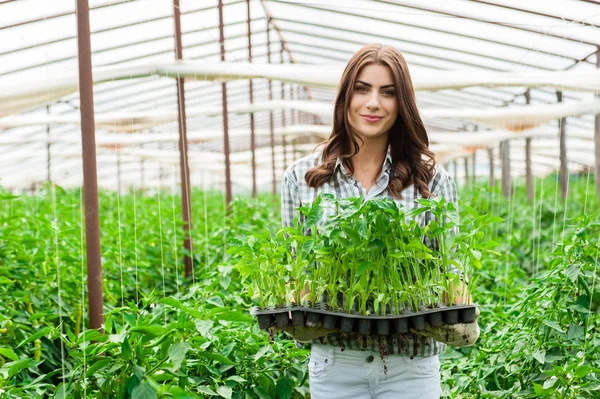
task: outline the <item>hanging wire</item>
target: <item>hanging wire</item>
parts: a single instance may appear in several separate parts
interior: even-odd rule
[[[121,231],[122,227],[121,220],[121,181],[119,176],[117,184],[117,208],[118,214],[117,218],[118,228],[118,237],[119,259],[120,278],[121,300],[121,306],[124,307],[124,280],[123,273],[122,250],[122,236]],[[117,156],[117,161],[118,175],[120,175],[121,164],[119,160],[120,156],[116,145],[115,143],[115,148]]]
[[[159,189],[156,194],[157,198],[158,207],[159,223],[158,221],[159,226],[160,248],[161,269],[162,283],[162,290],[163,298],[166,298],[165,275],[164,255],[163,234],[163,230],[162,226],[163,222],[162,215],[161,194],[161,190]],[[167,313],[163,313],[164,319],[164,325],[167,325]]]
[[[61,276],[59,244],[59,229],[57,213],[56,194],[56,189],[53,183],[51,187],[52,197],[53,216],[52,225],[54,232],[55,261],[57,280],[57,299],[59,318],[60,345],[61,359],[61,367],[62,393],[63,397],[66,397],[66,384],[65,367],[64,344],[63,338],[64,334],[64,330],[62,308],[63,303],[62,298]]]
[[[179,250],[177,229],[177,225],[176,206],[175,202],[177,187],[176,174],[174,174],[171,199],[172,199],[172,209],[173,231],[173,252],[175,260],[177,293],[180,293],[181,278],[179,270],[179,255],[178,257]],[[159,192],[160,190],[160,184],[159,186]]]
[[[85,228],[83,200],[83,188],[79,188],[79,201],[80,247],[80,256],[81,262],[80,266],[81,274],[81,304],[80,302],[81,310],[81,332],[85,337],[86,328],[85,319],[86,321],[85,302],[85,280],[84,276],[86,275],[84,242],[85,238],[84,229]],[[84,399],[87,398],[87,360],[86,351],[82,350],[83,364],[83,379]]]
[[[138,252],[137,217],[137,191],[134,183],[133,198],[133,208],[134,230],[134,246],[135,268],[135,300],[139,307],[139,291],[138,268]]]

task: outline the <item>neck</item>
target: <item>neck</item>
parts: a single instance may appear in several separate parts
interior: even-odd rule
[[[371,140],[365,140],[358,153],[351,158],[355,170],[366,171],[377,171],[383,164],[386,157],[388,148],[387,135],[385,135],[379,138]]]

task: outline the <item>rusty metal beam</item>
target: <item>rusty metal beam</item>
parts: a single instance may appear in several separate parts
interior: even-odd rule
[[[276,191],[277,193],[276,169],[275,150],[274,125],[273,113],[271,110],[269,113],[270,141],[271,150],[272,166],[272,189],[273,201],[275,201]],[[271,52],[270,29],[270,23],[271,21],[269,17],[267,20],[266,33],[267,31],[267,63],[271,64]],[[268,80],[269,101],[273,99],[272,86],[272,81]]]
[[[526,180],[526,185],[528,201],[531,203],[534,199],[534,193],[533,180],[532,169],[531,146],[532,138],[528,136],[525,140],[525,148]],[[531,102],[530,89],[525,92],[526,105],[530,105]]]
[[[227,95],[227,84],[222,81],[222,96],[223,118],[224,146],[225,168],[226,203],[228,206],[232,199],[230,153],[228,118]],[[225,61],[225,44],[223,16],[223,0],[218,0],[219,22],[219,27],[220,37],[219,41],[220,45],[220,53],[221,61]]]
[[[510,197],[512,188],[511,185],[511,179],[510,156],[510,140],[505,140],[500,143],[500,153],[502,169],[501,184],[502,192],[506,197]]]
[[[600,204],[600,114],[596,114],[594,120],[594,136],[595,158],[595,181],[598,200]],[[596,54],[596,68],[600,70],[600,46],[598,46]],[[600,93],[596,92],[595,96],[597,100],[600,99]]]
[[[455,18],[470,20],[480,22],[485,24],[489,24],[531,33],[539,34],[550,37],[591,45],[599,45],[600,42],[591,42],[566,36],[567,35],[556,34],[546,29],[535,29],[518,24],[513,25],[506,23],[485,19],[478,19],[455,12],[443,11],[420,6],[409,5],[405,5],[398,1],[386,0],[373,0],[380,3],[382,3],[405,7],[411,9],[429,12]],[[558,18],[562,21],[568,21],[573,22],[573,20]],[[580,21],[576,23],[580,26]],[[481,3],[486,3],[484,2],[478,1]],[[549,15],[543,15],[547,17]],[[589,26],[595,26],[590,24]]]
[[[193,252],[193,247],[191,235],[192,226],[191,207],[190,195],[191,195],[188,155],[187,128],[184,78],[178,77],[176,80],[178,104],[178,113],[179,139],[178,144],[180,156],[180,160],[182,215],[184,234],[184,247],[187,252],[184,256],[185,276],[194,279],[194,274],[193,261],[191,255]],[[181,22],[181,13],[179,0],[173,0],[175,36],[175,55],[177,60],[183,59],[183,52]]]
[[[256,161],[256,152],[255,117],[254,113],[249,113],[250,121],[251,143],[251,156],[252,178],[252,197],[257,198],[257,185],[256,180],[257,176]],[[251,13],[250,0],[246,0],[247,7],[248,51],[248,59],[251,64],[252,61],[252,44]],[[254,99],[253,86],[253,80],[249,78],[249,98],[250,104],[253,104]]]
[[[489,168],[489,184],[492,189],[495,185],[495,180],[494,159],[494,151],[493,147],[491,147],[487,149],[488,154]]]
[[[479,36],[459,33],[442,29],[443,28],[434,28],[417,24],[419,23],[400,23],[392,18],[379,17],[377,22],[386,22],[398,25],[421,29],[425,31],[431,31],[447,35],[477,40],[488,43],[498,44],[523,50],[532,51],[529,47],[523,45],[523,46],[508,42],[499,41],[499,40],[484,39]],[[371,16],[351,12],[328,9],[326,7],[314,5],[317,3],[291,3],[279,0],[269,0],[271,1],[288,5],[302,7],[306,9],[310,9],[329,12],[337,14],[355,17],[367,20],[372,20]],[[537,53],[551,55],[563,58],[565,58],[563,55],[544,51],[543,50],[539,51],[536,50]]]
[[[95,329],[103,333],[104,316],[103,299],[102,271],[100,247],[100,238],[96,155],[92,68],[89,8],[88,0],[77,0],[76,7],[77,20],[80,108],[81,124],[84,195],[87,267],[87,277],[90,329]]]
[[[559,156],[560,162],[559,179],[561,191],[561,197],[564,201],[567,197],[568,193],[568,182],[569,178],[568,171],[567,159],[566,136],[566,117],[564,117],[559,119],[559,147],[560,151]],[[557,99],[558,103],[563,102],[563,96],[562,91],[557,91]]]

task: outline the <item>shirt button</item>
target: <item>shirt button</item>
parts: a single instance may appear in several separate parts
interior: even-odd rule
[[[374,356],[370,355],[366,358],[366,362],[368,363],[372,363],[374,360]]]

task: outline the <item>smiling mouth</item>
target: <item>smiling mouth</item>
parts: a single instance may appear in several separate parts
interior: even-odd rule
[[[361,115],[362,118],[367,121],[373,123],[381,121],[384,118],[380,116],[366,115]]]

